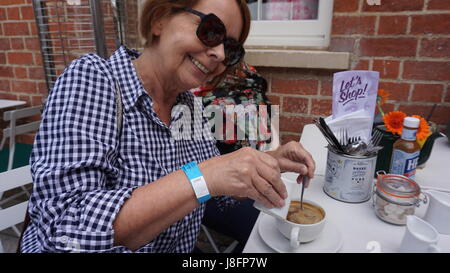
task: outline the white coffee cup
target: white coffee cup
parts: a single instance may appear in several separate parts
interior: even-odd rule
[[[312,224],[299,224],[289,221],[286,219],[277,218],[277,228],[286,238],[290,240],[290,246],[293,248],[299,248],[300,244],[312,241],[319,237],[325,226],[327,219],[326,213],[324,209],[318,204],[312,201],[308,200],[303,200],[304,203],[309,203],[320,208],[324,214],[324,218],[320,221],[316,223]],[[294,201],[300,201],[298,200],[291,200]]]
[[[412,215],[407,215],[406,231],[402,240],[399,252],[404,253],[433,253],[440,252],[440,250],[437,246],[438,238],[438,233],[432,225],[416,216]]]
[[[436,229],[438,233],[448,235],[450,235],[450,194],[442,192],[430,190],[425,192],[429,198],[429,205],[427,209],[426,213],[423,219],[432,225]]]

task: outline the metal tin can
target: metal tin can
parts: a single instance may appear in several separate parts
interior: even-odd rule
[[[369,200],[371,197],[372,186],[374,181],[374,175],[376,164],[377,155],[373,155],[368,157],[360,156],[353,156],[339,153],[328,147],[327,163],[326,168],[325,180],[323,189],[326,194],[337,200],[352,203],[360,203]]]

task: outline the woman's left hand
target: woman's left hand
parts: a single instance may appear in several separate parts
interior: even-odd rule
[[[297,178],[297,183],[303,183],[303,177],[306,176],[310,179],[314,178],[315,163],[310,153],[304,149],[302,145],[298,142],[293,141],[278,147],[277,150],[266,152],[277,159],[280,167],[281,172],[289,171],[299,173],[299,175]],[[308,188],[309,182],[304,186]]]

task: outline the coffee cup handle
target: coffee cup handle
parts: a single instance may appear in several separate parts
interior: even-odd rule
[[[437,246],[433,244],[434,245],[429,245],[427,250],[429,254],[430,253],[440,253],[441,251],[441,249]]]
[[[300,246],[299,233],[299,227],[295,227],[291,229],[290,238],[290,244],[292,248],[298,248]]]

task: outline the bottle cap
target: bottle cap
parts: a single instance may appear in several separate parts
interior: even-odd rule
[[[420,120],[418,118],[412,117],[405,117],[403,123],[404,126],[412,128],[418,128],[420,123]]]

